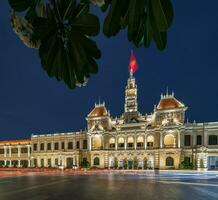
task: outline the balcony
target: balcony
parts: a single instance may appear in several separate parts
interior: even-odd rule
[[[151,150],[155,148],[152,146],[148,146],[147,145],[146,150]]]
[[[99,146],[101,147],[92,147],[92,150],[97,150],[95,151],[102,150],[103,150],[103,146]]]
[[[143,146],[137,146],[137,148],[135,149],[140,150],[144,150],[146,148]]]
[[[136,148],[132,147],[127,147],[126,150],[134,150]]]
[[[174,144],[172,145],[164,145],[164,148],[176,148],[176,145]]]

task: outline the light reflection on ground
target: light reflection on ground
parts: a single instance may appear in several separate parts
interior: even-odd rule
[[[35,200],[53,200],[60,199],[99,200],[115,199],[122,200],[133,200],[138,199],[153,200],[157,199],[166,200],[172,199],[181,200],[185,199],[208,200],[218,199],[218,172],[204,172],[182,171],[125,171],[119,170],[115,171],[101,170],[103,171],[96,170],[86,172],[82,171],[75,171],[71,170],[65,171],[45,171],[41,170],[35,171],[24,171],[0,171],[0,200],[22,199]]]

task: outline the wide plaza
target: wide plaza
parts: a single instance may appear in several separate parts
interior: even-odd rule
[[[159,200],[169,200],[173,199],[182,200],[189,200],[195,199],[199,200],[203,199],[212,200],[218,199],[218,172],[176,171],[149,171],[140,170],[136,171],[112,170],[113,171],[105,170],[76,171],[71,170],[67,171],[42,171],[0,171],[0,200],[13,199],[19,200],[21,199],[36,200],[77,199],[82,200],[109,199],[130,200],[134,199]]]

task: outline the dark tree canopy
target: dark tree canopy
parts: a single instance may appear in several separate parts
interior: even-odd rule
[[[98,72],[98,66],[96,60],[101,57],[101,52],[96,43],[91,37],[99,34],[100,30],[100,25],[98,17],[90,12],[90,0],[8,0],[12,9],[11,14],[11,23],[14,30],[26,46],[38,49],[42,67],[46,70],[47,74],[51,77],[55,77],[58,81],[62,80],[72,89],[78,86],[85,85],[91,74]],[[121,29],[127,29],[127,36],[129,41],[134,43],[135,47],[143,47],[148,48],[152,40],[156,43],[157,48],[161,50],[165,49],[167,41],[167,31],[173,20],[173,9],[171,0],[92,0],[91,2],[98,5],[103,12],[105,12],[105,17],[103,27],[103,32],[106,37],[110,37],[115,36],[119,33]]]

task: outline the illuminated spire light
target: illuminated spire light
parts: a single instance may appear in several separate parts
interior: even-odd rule
[[[138,68],[138,64],[135,56],[132,50],[131,49],[131,53],[129,63],[129,70],[131,76]]]

